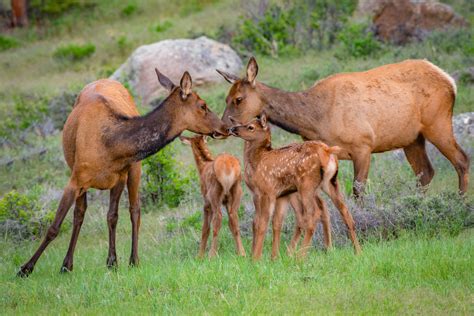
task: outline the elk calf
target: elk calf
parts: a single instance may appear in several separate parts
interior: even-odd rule
[[[349,236],[353,243],[356,254],[360,253],[360,248],[354,228],[354,222],[343,200],[337,180],[338,163],[336,155],[339,147],[330,147],[321,142],[311,141],[300,144],[294,144],[278,149],[271,149],[271,133],[264,113],[261,118],[255,119],[244,125],[238,125],[231,128],[230,133],[245,140],[244,158],[245,162],[245,182],[253,193],[255,208],[255,215],[253,223],[253,237],[252,254],[254,259],[261,259],[264,238],[270,217],[275,212],[279,216],[283,207],[280,203],[286,203],[284,197],[292,193],[299,192],[303,215],[299,224],[305,231],[303,242],[302,255],[305,255],[309,246],[317,224],[321,216],[321,210],[315,197],[320,189],[327,193],[340,212],[349,231]]]
[[[225,205],[228,213],[229,221],[229,226],[235,241],[237,253],[242,256],[246,255],[241,241],[238,217],[238,210],[240,203],[242,194],[241,181],[241,170],[239,160],[233,156],[224,153],[219,155],[214,159],[208,149],[204,136],[198,136],[191,138],[180,136],[180,140],[186,144],[191,145],[198,171],[200,176],[201,190],[204,201],[204,212],[201,242],[198,256],[203,257],[205,252],[207,241],[209,235],[211,221],[213,228],[213,233],[211,247],[209,254],[211,258],[216,255],[218,246],[217,238],[222,222],[222,216],[221,205]]]

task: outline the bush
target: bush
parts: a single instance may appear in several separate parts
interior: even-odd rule
[[[133,14],[138,10],[138,6],[136,4],[130,3],[132,4],[129,4],[122,9],[121,12],[122,15],[127,17],[132,15]]]
[[[95,51],[95,46],[89,43],[89,44],[80,45],[76,44],[70,44],[58,47],[54,53],[54,57],[59,60],[64,61],[79,61],[91,56]]]
[[[11,140],[21,138],[21,132],[28,130],[35,126],[46,118],[48,110],[47,100],[43,98],[39,98],[30,96],[16,96],[13,100],[13,104],[11,105],[6,104],[0,107],[0,114],[6,113],[0,116],[1,117],[0,122],[0,145],[7,139]]]
[[[90,1],[78,0],[29,0],[29,10],[31,11],[31,15],[36,18],[40,18],[48,16],[51,17],[56,17],[61,15],[72,9],[77,8],[84,8],[94,6],[94,3]]]
[[[153,28],[155,32],[159,32],[157,33],[163,32],[169,29],[173,26],[172,22],[168,21],[163,21],[165,22],[159,23]]]
[[[233,45],[243,51],[275,56],[288,54],[312,48],[322,49],[329,48],[335,43],[336,36],[340,32],[357,5],[355,0],[348,0],[336,1],[324,0],[316,2],[309,0],[301,0],[286,3],[286,5],[273,4],[266,8],[261,7],[267,5],[261,1],[258,9],[249,7],[247,16],[239,26],[237,32],[232,41]],[[256,15],[255,12],[263,12]]]
[[[3,196],[0,200],[0,233],[8,238],[16,240],[23,240],[40,237],[46,230],[53,220],[55,215],[55,211],[43,209],[36,196],[25,195],[13,190]]]
[[[175,158],[177,151],[173,144],[170,144],[156,154],[148,158],[143,161],[143,192],[142,196],[145,206],[152,202],[154,207],[160,207],[165,205],[169,207],[177,207],[188,192],[195,189],[198,185],[196,173],[193,168],[185,168],[184,165]]]
[[[19,42],[13,38],[0,35],[0,52],[3,51],[16,47],[19,45]]]
[[[360,57],[373,56],[381,50],[381,45],[375,38],[373,33],[366,24],[353,24],[348,26],[338,35],[338,39],[342,42],[345,52],[346,53],[353,57]]]

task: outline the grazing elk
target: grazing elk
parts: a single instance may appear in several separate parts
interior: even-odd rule
[[[55,239],[67,213],[75,200],[73,230],[68,251],[60,271],[65,272],[73,270],[73,254],[87,206],[87,189],[92,188],[110,191],[110,204],[107,216],[109,231],[109,251],[106,265],[113,268],[117,261],[115,246],[115,240],[119,200],[125,185],[127,185],[130,205],[130,214],[132,225],[132,247],[130,265],[138,265],[138,236],[140,221],[139,194],[138,190],[141,171],[141,160],[155,153],[181,134],[185,130],[203,134],[214,135],[223,133],[223,122],[207,108],[206,104],[192,89],[192,80],[190,74],[185,72],[178,87],[156,69],[159,82],[169,91],[169,96],[155,109],[144,116],[140,116],[132,98],[126,88],[116,81],[105,79],[94,82],[86,86],[79,95],[73,109],[66,122],[63,132],[63,144],[65,159],[71,171],[71,176],[62,196],[55,218],[38,249],[27,263],[23,265],[18,273],[19,276],[28,276],[33,270],[38,259],[51,241]]]
[[[353,243],[356,254],[360,253],[360,248],[355,231],[354,222],[343,200],[337,180],[338,163],[336,155],[339,149],[338,147],[330,147],[321,142],[310,141],[299,144],[294,144],[278,149],[271,149],[271,133],[266,118],[264,113],[259,119],[254,119],[244,125],[237,125],[230,128],[229,133],[245,140],[244,154],[245,166],[245,182],[253,194],[255,209],[255,215],[253,223],[253,237],[252,254],[254,259],[261,259],[265,234],[271,214],[281,219],[287,200],[282,198],[297,191],[302,204],[302,217],[297,225],[305,230],[302,253],[305,255],[321,215],[321,210],[315,197],[321,189],[328,194],[340,212],[349,231],[349,236]],[[282,220],[277,221],[275,225],[280,226],[273,232],[279,234]],[[279,242],[279,236],[274,236],[274,245]]]
[[[217,254],[218,244],[217,238],[221,227],[222,219],[221,205],[225,205],[228,213],[229,221],[229,227],[234,238],[237,252],[240,256],[245,256],[245,251],[242,244],[239,227],[238,212],[242,195],[241,180],[241,170],[239,160],[231,155],[223,153],[213,158],[207,147],[204,136],[196,136],[192,138],[180,136],[180,140],[186,144],[191,145],[196,164],[200,177],[201,191],[204,201],[204,209],[203,224],[201,242],[198,256],[203,257],[205,252],[210,229],[211,221],[213,232],[212,241],[209,256],[212,257]]]
[[[361,194],[368,175],[371,153],[383,152],[403,147],[408,161],[423,186],[428,185],[434,175],[434,171],[428,158],[425,147],[426,139],[435,145],[452,164],[457,172],[459,180],[459,190],[463,194],[467,191],[469,174],[469,159],[454,138],[452,126],[452,117],[456,94],[456,86],[454,80],[440,68],[425,60],[407,60],[399,63],[386,65],[362,72],[336,74],[317,82],[309,89],[299,92],[285,92],[256,81],[258,66],[253,56],[248,63],[246,77],[241,79],[234,75],[217,70],[232,86],[226,99],[226,107],[223,117],[225,123],[231,127],[230,117],[242,122],[247,122],[265,112],[270,122],[290,132],[299,134],[306,140],[319,140],[332,146],[338,146],[342,149],[338,154],[339,159],[353,160],[354,170],[354,194],[357,196]]]

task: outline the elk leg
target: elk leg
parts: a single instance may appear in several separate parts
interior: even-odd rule
[[[205,203],[203,211],[203,223],[201,240],[199,252],[198,257],[203,258],[205,253],[207,242],[209,236],[210,230],[210,224],[212,212],[211,209],[209,202],[205,202]]]
[[[355,229],[355,224],[352,216],[347,207],[345,203],[342,195],[339,189],[339,185],[337,180],[335,177],[330,181],[329,192],[326,192],[330,197],[332,201],[339,211],[348,230],[348,234],[353,244],[354,249],[356,254],[360,254],[361,250],[356,234]]]
[[[356,198],[360,198],[363,194],[366,181],[368,177],[369,169],[370,165],[371,151],[369,150],[364,150],[353,154],[352,157],[354,170],[354,174],[353,193]]]
[[[245,251],[241,239],[239,224],[238,211],[240,204],[242,193],[242,189],[239,181],[231,188],[226,207],[229,218],[229,227],[234,238],[238,255],[245,256]]]
[[[209,253],[209,257],[213,257],[217,255],[218,249],[218,236],[222,223],[222,212],[221,207],[223,199],[223,191],[221,187],[217,187],[219,188],[214,188],[214,192],[210,191],[209,197],[212,197],[210,201],[212,212],[212,230],[213,236],[212,234],[211,248]]]
[[[110,195],[109,210],[107,215],[109,234],[109,251],[107,261],[107,268],[113,268],[117,266],[116,245],[115,243],[116,239],[116,227],[118,219],[118,209],[120,197],[123,191],[125,184],[125,182],[121,180],[110,190]]]
[[[70,183],[66,188],[65,188],[54,219],[47,232],[45,237],[37,250],[27,263],[22,266],[16,276],[26,277],[32,272],[37,261],[49,244],[52,241],[58,236],[59,230],[64,219],[72,205],[79,192],[79,189]]]
[[[269,219],[275,205],[275,200],[270,197],[265,195],[259,198],[259,208],[258,212],[256,212],[254,220],[254,230],[253,235],[254,243],[254,247],[252,255],[254,260],[258,260],[261,258],[263,250],[263,245],[266,231],[268,227]]]
[[[465,194],[468,188],[469,176],[469,164],[470,166],[469,158],[456,141],[452,133],[452,123],[449,122],[449,132],[447,135],[444,131],[448,128],[432,127],[426,131],[423,132],[424,136],[434,145],[438,148],[443,155],[449,160],[454,167],[458,175],[459,185],[459,190],[461,194]]]
[[[318,208],[313,192],[309,191],[301,191],[301,201],[303,205],[304,216],[303,221],[305,232],[302,244],[301,255],[303,257],[307,256],[307,252],[311,245],[311,241],[313,236],[315,232],[316,227],[321,217],[321,212]]]
[[[404,148],[405,155],[413,170],[416,176],[418,176],[420,181],[421,186],[425,187],[430,183],[434,175],[434,170],[427,155],[425,145],[425,139],[421,133],[416,140],[416,141],[409,145]]]
[[[272,243],[272,253],[271,257],[273,261],[280,256],[280,246],[281,230],[286,209],[288,205],[288,198],[280,198],[277,199],[274,213],[272,221],[273,238]]]
[[[133,164],[128,172],[127,185],[129,201],[129,208],[130,216],[132,227],[132,238],[131,253],[129,261],[129,265],[134,266],[139,264],[138,247],[138,241],[139,231],[141,220],[141,214],[139,192],[139,188],[141,172],[141,166],[140,162]]]
[[[60,271],[63,272],[68,272],[73,270],[73,259],[75,248],[80,231],[84,218],[85,213],[87,208],[87,193],[85,192],[76,199],[74,211],[73,229],[69,246],[68,251],[64,259],[63,264]]]
[[[321,214],[322,226],[323,224],[324,241],[326,250],[331,250],[332,246],[331,225],[329,212],[323,199],[317,195],[316,196],[316,200],[318,208],[320,209]]]
[[[302,233],[303,221],[303,207],[298,193],[295,193],[290,195],[290,202],[295,214],[295,230],[288,248],[287,251],[289,255],[293,255],[294,251],[295,251],[299,241]]]

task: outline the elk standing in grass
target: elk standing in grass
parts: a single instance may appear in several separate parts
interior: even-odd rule
[[[132,98],[126,88],[116,81],[105,79],[94,82],[86,86],[79,95],[73,109],[66,122],[63,132],[63,144],[65,159],[71,171],[71,176],[62,196],[55,218],[39,248],[27,263],[23,265],[18,273],[19,276],[27,276],[32,272],[37,261],[50,242],[55,239],[67,213],[75,200],[73,231],[68,251],[60,271],[64,272],[73,270],[73,254],[87,206],[87,190],[93,188],[110,191],[110,204],[107,216],[109,231],[109,252],[106,266],[113,267],[117,262],[115,240],[119,200],[125,185],[127,185],[130,205],[130,214],[132,225],[132,247],[130,265],[138,265],[138,236],[140,221],[139,192],[138,192],[141,170],[141,160],[155,153],[181,134],[184,130],[211,135],[223,133],[223,122],[207,108],[205,101],[192,91],[192,81],[190,75],[185,71],[178,88],[168,78],[156,70],[159,82],[169,91],[169,95],[156,109],[144,116],[140,116]]]
[[[287,200],[282,198],[295,192],[299,194],[303,209],[302,218],[298,226],[302,227],[305,231],[302,253],[304,256],[309,246],[318,222],[321,216],[321,210],[315,197],[321,189],[328,194],[340,212],[347,227],[356,253],[360,253],[360,248],[355,231],[354,222],[345,204],[337,182],[338,163],[336,155],[339,149],[338,147],[330,147],[320,142],[313,141],[300,144],[294,144],[278,149],[271,149],[271,134],[266,117],[263,113],[260,119],[254,119],[247,124],[230,127],[230,133],[245,140],[244,156],[245,164],[245,182],[253,194],[255,209],[255,215],[253,225],[253,237],[252,254],[254,259],[260,259],[262,253],[265,234],[270,218],[274,212],[274,225],[280,226],[274,229],[274,234],[280,232],[283,212],[286,206]],[[279,236],[274,236],[274,256],[277,252],[275,242],[279,244]]]
[[[223,117],[225,123],[231,127],[230,116],[241,122],[247,122],[265,112],[270,122],[290,132],[299,134],[306,140],[319,140],[327,144],[342,148],[337,158],[352,160],[354,168],[354,194],[360,195],[368,175],[371,153],[384,152],[402,147],[411,166],[423,186],[428,185],[434,175],[434,171],[426,153],[425,140],[432,142],[454,167],[458,175],[460,192],[465,193],[468,187],[469,173],[469,159],[454,138],[452,126],[452,117],[456,94],[456,86],[454,80],[440,68],[425,60],[407,60],[399,63],[386,65],[362,72],[336,74],[319,81],[310,88],[301,92],[285,92],[256,81],[258,66],[253,56],[248,63],[246,78],[240,79],[234,75],[217,70],[227,81],[233,84],[226,99],[226,107]]]
[[[231,155],[223,153],[213,158],[207,147],[204,136],[198,136],[191,138],[180,136],[181,142],[191,145],[200,178],[201,190],[204,201],[204,207],[202,235],[199,253],[200,258],[204,256],[210,229],[211,221],[213,232],[212,241],[209,256],[212,257],[217,254],[218,244],[217,238],[222,222],[222,215],[221,206],[225,205],[228,213],[229,221],[229,227],[234,238],[237,252],[240,256],[245,256],[245,251],[241,241],[238,217],[238,207],[239,209],[242,194],[241,181],[241,170],[239,160]]]

